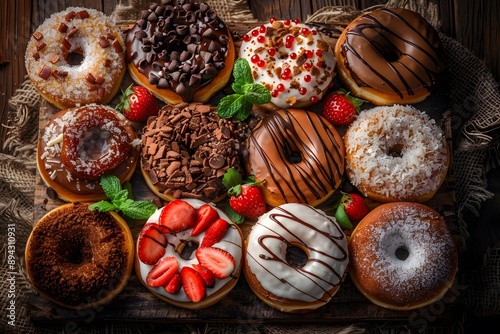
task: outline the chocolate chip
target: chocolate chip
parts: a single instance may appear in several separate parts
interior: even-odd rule
[[[33,38],[34,38],[38,41],[39,41],[43,38],[43,34],[41,32],[37,31],[32,34]]]
[[[225,164],[226,160],[222,155],[216,154],[209,159],[209,164],[211,168],[217,169],[222,168]]]
[[[210,6],[206,3],[201,3],[200,6],[200,11],[203,13],[207,12],[210,8]]]
[[[149,6],[149,10],[152,11],[153,11],[157,8],[158,4],[154,2],[151,2]]]
[[[147,61],[149,64],[153,63],[156,59],[157,55],[155,54],[157,53],[152,52],[148,53],[146,57]]]
[[[86,81],[90,83],[95,83],[95,81],[96,81],[94,76],[90,73],[88,73],[85,78]]]
[[[162,60],[167,60],[169,56],[168,55],[168,54],[167,50],[163,50],[158,54],[158,58]]]
[[[186,13],[186,11],[181,9],[182,10],[178,10],[177,13],[177,18],[179,18],[181,20],[185,20],[186,16],[187,11]]]
[[[164,11],[165,10],[163,6],[157,6],[155,10],[154,11],[157,16],[162,16]]]
[[[181,95],[181,96],[185,94],[187,90],[186,89],[184,83],[179,83],[176,88],[175,90],[177,94]]]
[[[160,88],[169,88],[170,86],[169,81],[168,83],[167,79],[163,78],[159,78],[159,80],[157,84],[157,87]]]
[[[181,53],[179,58],[181,62],[185,62],[190,59],[191,59],[193,55],[188,51],[182,51],[182,53]]]
[[[123,49],[121,44],[119,40],[118,39],[114,39],[112,43],[112,45],[116,52],[119,53],[123,52]]]
[[[183,39],[183,41],[182,39],[183,44],[187,45],[191,43],[192,39],[193,38],[189,35],[186,35]]]
[[[37,43],[36,47],[37,51],[39,51],[43,49],[46,45],[46,43],[42,41],[42,42]]]
[[[96,78],[95,79],[95,83],[99,85],[102,85],[105,81],[105,79],[103,77],[99,76]]]
[[[186,21],[190,23],[193,23],[197,21],[197,19],[196,14],[192,11],[188,11],[186,14]]]
[[[213,20],[217,18],[217,14],[214,9],[209,9],[206,14],[206,16],[207,16],[209,20]]]
[[[33,57],[35,60],[39,60],[40,58],[40,53],[39,52],[35,52],[34,54],[33,52]]]
[[[210,28],[207,29],[203,32],[202,37],[203,37],[211,39],[215,39],[216,37],[212,29]]]
[[[140,15],[141,19],[142,19],[146,20],[150,13],[150,11],[146,10],[142,10],[141,13],[141,17]]]
[[[60,46],[63,52],[64,53],[65,53],[69,52],[71,48],[71,44],[67,39],[63,39],[63,41],[62,41]]]
[[[139,60],[138,64],[140,68],[146,68],[148,66],[148,62],[146,58],[141,58],[143,59]]]
[[[179,80],[181,73],[178,71],[173,71],[170,73],[171,79],[172,81],[179,82]]]
[[[210,63],[206,65],[203,71],[205,73],[202,73],[210,76],[213,76],[217,74],[218,72],[214,65]]]
[[[67,13],[65,17],[65,20],[68,22],[72,20],[76,15],[76,12],[75,11],[71,11]]]
[[[67,36],[70,37],[71,37],[78,32],[79,29],[75,27],[74,27],[68,32]]]
[[[164,14],[163,14],[165,18],[173,18],[175,11],[173,6],[167,5],[169,6],[165,6]]]
[[[147,53],[151,51],[152,50],[152,46],[150,45],[142,45],[141,48],[141,50]]]
[[[221,61],[222,62],[214,62],[214,64],[215,68],[220,70],[224,68],[225,66],[225,62]]]
[[[153,60],[152,65],[153,70],[158,71],[158,72],[162,70],[163,67],[161,63],[156,61],[154,61]]]
[[[61,23],[58,28],[58,31],[62,33],[65,33],[67,31],[68,27],[65,23]]]
[[[198,52],[197,51],[199,48],[199,44],[191,43],[192,44],[188,44],[186,48],[188,49],[186,50],[194,54]]]
[[[221,52],[220,52],[216,50],[213,54],[213,61],[216,62],[224,61],[224,57],[222,56]]]
[[[155,12],[151,12],[148,16],[147,21],[154,23],[158,21],[158,18]]]
[[[195,7],[194,3],[188,2],[184,4],[183,3],[182,8],[187,11],[192,11]]]
[[[100,87],[98,90],[98,95],[101,99],[102,98],[105,96],[105,89],[104,87]]]
[[[229,37],[226,35],[223,35],[219,36],[219,41],[224,45],[225,45],[229,43]]]
[[[221,46],[221,45],[218,41],[212,40],[209,45],[207,49],[209,52],[213,52],[217,50],[220,50]]]
[[[178,35],[183,36],[187,34],[189,30],[189,28],[185,25],[179,25],[176,27],[176,31]]]
[[[137,26],[138,26],[142,29],[145,29],[147,26],[148,21],[146,19],[142,19],[142,18],[136,22]]]
[[[148,80],[150,84],[155,85],[159,82],[159,78],[154,73],[150,72],[148,75]]]
[[[194,24],[190,24],[189,29],[189,33],[190,35],[194,35],[194,34],[198,33],[199,28],[198,25]]]
[[[84,20],[83,19],[89,18],[89,14],[87,10],[81,10],[83,11],[79,11],[77,14],[80,18],[80,19]]]
[[[101,36],[99,41],[99,45],[103,48],[105,48],[109,47],[110,43],[105,36]]]
[[[42,79],[47,80],[49,77],[51,73],[51,68],[45,65],[41,70],[40,69],[39,75]]]

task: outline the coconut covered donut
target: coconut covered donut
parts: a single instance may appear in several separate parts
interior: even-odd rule
[[[270,22],[252,30],[243,36],[243,40],[240,50],[240,58],[247,59],[251,66],[254,82],[264,85],[271,93],[271,102],[261,106],[266,109],[273,110],[284,108],[303,108],[319,101],[330,85],[335,74],[336,60],[330,47],[315,29],[297,20],[281,20],[271,19]]]
[[[108,104],[118,90],[126,70],[125,63],[125,45],[122,39],[120,29],[104,14],[96,10],[78,7],[70,7],[65,10],[52,15],[41,24],[33,34],[27,46],[25,57],[26,69],[33,84],[43,97],[57,107],[61,109],[93,103]]]
[[[377,105],[406,104],[413,104],[424,100],[439,81],[445,66],[444,56],[441,43],[437,31],[419,14],[410,10],[398,8],[382,8],[363,14],[352,22],[344,29],[335,46],[335,55],[338,60],[337,70],[340,78],[352,93],[356,96],[367,100]]]
[[[219,18],[214,10],[206,3],[197,3],[190,1],[179,1],[167,0],[160,3],[152,2],[147,9],[143,10],[140,18],[128,32],[126,37],[128,70],[133,80],[151,91],[155,96],[169,104],[175,104],[194,101],[205,102],[225,86],[230,79],[235,58],[235,51],[231,35],[225,23]]]
[[[224,298],[234,287],[239,280],[243,254],[243,245],[242,232],[229,218],[225,213],[212,205],[196,199],[177,199],[159,209],[148,219],[139,236],[137,243],[137,254],[135,268],[137,275],[146,288],[159,298],[175,306],[190,309],[199,309],[209,307]],[[188,216],[192,218],[187,226],[178,228],[173,226],[177,215]],[[198,224],[202,221],[209,222],[207,226],[205,223]]]
[[[341,137],[333,126],[321,116],[313,112],[295,109],[283,109],[269,113],[251,133],[247,141],[248,153],[246,164],[248,175],[254,175],[257,181],[263,181],[261,187],[266,203],[273,207],[288,203],[305,203],[316,206],[327,200],[340,185],[344,171],[344,147]]]
[[[432,198],[445,179],[450,159],[450,155],[446,139],[442,130],[428,115],[410,106],[395,105],[388,107],[376,107],[370,110],[362,111],[358,118],[349,126],[344,137],[344,141],[346,152],[346,174],[353,185],[365,195],[378,202],[403,201],[411,201],[424,202]]]
[[[28,276],[34,287],[39,291],[41,295],[54,302],[65,307],[75,309],[83,309],[95,307],[107,303],[117,295],[125,287],[133,269],[134,251],[134,241],[127,223],[117,214],[113,212],[102,213],[89,210],[87,203],[69,203],[58,207],[48,213],[37,222],[27,241],[25,256]]]
[[[458,262],[456,246],[443,218],[436,212],[423,204],[404,202],[384,204],[374,209],[357,225],[352,234],[349,243],[350,265],[349,274],[358,289],[370,300],[377,305],[396,310],[408,310],[422,307],[430,304],[440,299],[452,284],[457,270]]]
[[[37,164],[40,175],[45,184],[56,192],[60,199],[70,202],[81,201],[95,201],[107,198],[100,184],[100,177],[105,174],[112,174],[118,177],[122,183],[127,181],[132,177],[139,158],[140,141],[130,123],[124,116],[108,106],[94,105],[87,105],[82,107],[62,110],[55,114],[48,123],[38,141],[37,158]]]
[[[283,205],[273,209],[261,217],[253,227],[245,243],[246,249],[244,272],[246,278],[251,288],[261,300],[273,307],[285,312],[299,313],[313,310],[328,303],[338,290],[347,270],[349,259],[346,237],[334,218],[328,216],[323,212],[308,205],[291,203]]]

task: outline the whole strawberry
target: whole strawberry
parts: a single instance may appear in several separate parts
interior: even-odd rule
[[[359,112],[359,109],[363,102],[365,101],[350,95],[350,93],[343,89],[340,89],[330,94],[325,98],[322,111],[323,116],[331,123],[334,125],[341,126],[347,125],[351,123]]]
[[[251,176],[245,183],[237,170],[231,168],[226,171],[223,179],[223,183],[228,189],[228,195],[230,196],[229,205],[233,211],[237,214],[253,220],[255,220],[266,212],[266,205],[261,191],[258,185],[262,182],[256,182]],[[234,215],[231,216],[233,220]]]
[[[349,194],[345,194],[341,197],[340,202],[336,210],[335,217],[338,222],[342,227],[349,228],[353,228],[351,221],[356,221],[360,220],[365,217],[369,213],[369,209],[366,203],[363,198],[359,195],[355,193],[351,193]]]
[[[128,120],[135,122],[145,122],[149,117],[158,115],[159,109],[159,105],[154,97],[145,87],[130,85],[124,92],[123,89],[120,103],[116,106],[116,110],[121,111]]]

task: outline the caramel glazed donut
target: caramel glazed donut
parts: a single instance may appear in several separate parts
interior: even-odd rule
[[[122,39],[120,30],[112,21],[101,12],[95,10],[78,7],[70,7],[63,11],[52,15],[42,23],[33,34],[27,46],[25,58],[25,63],[28,74],[34,86],[45,99],[57,107],[61,109],[93,103],[108,104],[117,92],[119,88],[126,70],[125,63],[125,45]]]
[[[261,187],[266,203],[273,207],[286,203],[307,203],[313,206],[319,205],[331,196],[341,183],[344,170],[344,145],[340,136],[334,127],[323,117],[313,112],[293,109],[283,109],[269,113],[251,133],[247,141],[248,155],[245,162],[248,174],[253,175],[257,181],[264,181]]]
[[[334,218],[328,216],[323,212],[305,204],[296,204],[290,203],[273,209],[261,217],[253,227],[246,241],[246,252],[244,270],[245,276],[251,288],[261,300],[273,307],[285,312],[301,313],[316,309],[328,303],[338,290],[347,270],[349,262],[347,239],[342,230]]]
[[[139,157],[140,141],[129,121],[121,114],[109,107],[97,105],[88,105],[81,107],[62,110],[55,114],[48,123],[38,141],[37,152],[37,166],[41,177],[45,184],[56,192],[60,199],[68,202],[83,201],[94,201],[107,199],[98,179],[106,173],[111,173],[119,178],[122,183],[127,181],[132,177]]]
[[[235,51],[231,35],[227,27],[207,3],[196,3],[189,1],[175,1],[167,0],[160,3],[151,3],[149,9],[142,11],[141,17],[128,32],[126,37],[128,70],[133,80],[148,89],[158,98],[170,104],[195,101],[206,102],[217,92],[223,88],[230,79],[235,58]]]
[[[134,241],[127,223],[115,212],[102,213],[88,209],[88,204],[82,203],[68,203],[48,212],[35,226],[28,239],[25,253],[27,273],[32,284],[42,296],[62,306],[73,309],[83,309],[95,307],[107,303],[117,295],[125,287],[133,269],[134,253]]]
[[[281,21],[272,18],[269,23],[264,24],[254,29],[242,37],[243,41],[240,50],[240,58],[247,59],[251,67],[254,82],[264,85],[271,93],[271,102],[260,106],[268,110],[276,110],[282,108],[303,108],[319,101],[332,82],[336,61],[329,44],[325,42],[317,31],[302,23],[298,20],[287,20]]]
[[[382,8],[365,14],[354,20],[344,29],[335,46],[335,55],[338,60],[337,69],[340,78],[352,93],[353,95],[367,100],[377,105],[406,104],[413,104],[424,100],[439,80],[445,67],[444,56],[438,33],[424,18],[417,13],[409,10],[397,8]]]
[[[428,115],[410,106],[403,106],[395,105],[388,107],[377,107],[362,112],[356,120],[350,125],[345,134],[344,141],[346,152],[346,174],[353,185],[366,196],[379,202],[402,201],[411,201],[424,202],[432,198],[444,181],[447,173],[450,160],[450,155],[446,139],[442,130]]]
[[[423,204],[406,202],[385,203],[374,209],[355,227],[349,242],[350,265],[349,274],[358,289],[370,300],[377,305],[394,310],[408,310],[422,307],[438,300],[443,296],[452,284],[458,267],[457,248],[443,218],[436,212]]]

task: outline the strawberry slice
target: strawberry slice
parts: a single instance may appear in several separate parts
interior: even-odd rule
[[[198,260],[199,264],[203,266],[212,271],[215,277],[221,279],[226,278],[231,275],[234,270],[235,266],[235,262],[234,258],[231,254],[224,250],[218,248],[210,247],[201,247],[196,250],[196,256]]]
[[[225,234],[228,228],[229,224],[226,220],[219,218],[208,228],[204,237],[201,243],[200,247],[210,247],[221,240]]]
[[[167,241],[166,234],[170,233],[170,230],[164,226],[159,225],[155,223],[146,223],[140,233],[138,239],[138,256],[141,262],[152,265],[158,262],[158,260],[164,256],[167,245]]]
[[[178,261],[173,256],[169,256],[161,259],[151,270],[148,274],[146,278],[146,282],[149,286],[153,287],[157,287],[166,285],[172,278],[178,270]]]
[[[162,210],[160,214],[159,221],[160,224],[167,227],[174,232],[179,232],[187,229],[193,227],[196,222],[196,210],[188,202],[178,199],[176,199],[165,206]]]
[[[193,302],[199,302],[205,297],[206,291],[205,285],[201,276],[196,270],[190,267],[186,266],[181,269],[180,274],[183,288],[188,298]]]
[[[170,280],[164,287],[167,292],[171,294],[176,294],[180,289],[182,285],[181,276],[179,272],[176,272],[172,278]]]
[[[199,264],[192,264],[193,268],[199,273],[203,280],[206,287],[213,287],[215,283],[215,277],[212,271],[211,271],[207,268]]]
[[[218,213],[210,204],[206,203],[201,206],[197,209],[197,216],[196,223],[191,233],[192,236],[196,236],[203,232],[216,221],[219,217]]]

